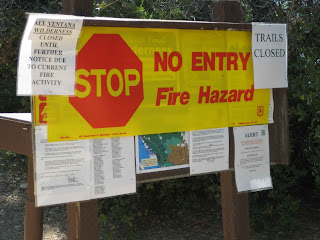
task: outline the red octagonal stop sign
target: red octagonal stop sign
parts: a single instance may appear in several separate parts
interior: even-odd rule
[[[143,100],[144,99],[143,92],[142,63],[140,60],[122,38],[117,34],[94,34],[80,51],[77,55],[76,75],[76,97],[70,97],[69,102],[83,117],[93,128],[100,128],[125,126],[131,118]]]

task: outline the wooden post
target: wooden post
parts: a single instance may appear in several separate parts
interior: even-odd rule
[[[67,223],[68,239],[73,240],[98,240],[98,200],[92,200],[84,202],[67,203]],[[84,16],[93,16],[93,0],[62,0],[62,14],[68,14]]]
[[[90,201],[71,203],[67,204],[67,217],[68,239],[73,240],[98,240],[98,200],[90,200]]]
[[[42,240],[43,234],[43,207],[35,207],[34,183],[33,157],[32,156],[28,156],[28,183],[27,196],[25,210],[24,236],[24,240]]]
[[[237,194],[237,191],[235,181],[235,173],[230,171],[220,173],[221,189],[222,212],[223,222],[223,234],[225,240],[245,240],[250,239],[249,207],[248,197],[248,193]],[[241,9],[241,5],[240,1],[219,1],[214,3],[214,15],[215,21],[220,22],[241,22],[241,15],[242,17]],[[230,163],[232,164],[230,167],[234,164],[234,153],[233,150],[230,154]],[[230,135],[231,135],[230,142],[230,149],[235,149],[231,146],[233,146],[233,139],[232,132],[231,128]]]
[[[93,16],[93,0],[62,0],[62,13],[65,14],[83,16]]]
[[[223,224],[223,234],[225,240],[243,240],[250,239],[250,231],[249,214],[248,193],[238,194],[235,183],[235,176],[233,171],[220,173],[221,189],[222,212]]]

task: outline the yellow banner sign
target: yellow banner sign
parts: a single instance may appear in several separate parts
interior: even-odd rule
[[[268,116],[270,96],[269,89],[259,90],[254,89],[253,80],[253,71],[251,51],[251,32],[230,31],[164,29],[92,27],[83,27],[77,46],[76,71],[76,96],[72,97],[62,96],[47,96],[47,109],[48,137],[49,141],[71,140],[147,134],[250,125],[268,123]]]

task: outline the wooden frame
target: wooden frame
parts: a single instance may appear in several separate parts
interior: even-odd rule
[[[14,118],[0,117],[0,148],[23,154],[29,156],[28,175],[28,189],[26,205],[25,230],[25,240],[42,240],[43,208],[36,208],[34,202],[33,160],[32,137],[33,132],[31,122],[21,120]],[[215,18],[219,23],[179,21],[145,20],[121,19],[110,18],[106,21],[95,19],[88,19],[84,20],[84,26],[126,27],[141,28],[152,28],[214,30],[224,30],[251,31],[251,24],[235,23],[241,21],[241,9],[239,1],[218,1],[213,3]],[[225,239],[250,239],[250,234],[248,199],[248,194],[238,194],[235,186],[234,171],[228,171],[220,174],[221,178],[222,211],[223,219],[223,230]],[[289,164],[289,141],[288,106],[287,89],[273,89],[274,103],[274,124],[269,124],[269,140],[271,164]],[[94,240],[98,239],[98,200],[92,200],[84,202],[67,203],[68,225],[68,239],[76,239],[83,240],[87,239]],[[160,172],[137,174],[137,182],[139,183],[184,177],[190,176],[190,168],[179,169]],[[63,0],[63,13],[68,14],[90,16],[93,12],[93,0]],[[230,158],[230,170],[233,170],[234,164],[234,143],[232,127],[231,127],[229,132]],[[221,23],[224,21],[232,22],[234,23]]]

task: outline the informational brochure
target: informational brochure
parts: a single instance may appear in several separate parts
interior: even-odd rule
[[[135,136],[136,152],[136,170],[137,174],[154,172],[171,170],[176,169],[189,167],[189,132],[175,132],[171,133],[166,133]]]
[[[47,140],[47,126],[35,126],[35,160],[35,177],[36,205],[40,206],[56,204],[68,202],[81,201],[90,199],[90,187],[89,183],[90,177],[90,140],[80,141],[72,141],[48,143]]]
[[[57,204],[78,201],[82,201],[97,198],[114,196],[124,194],[136,193],[136,183],[134,161],[134,138],[132,137],[85,140],[58,142],[47,142],[47,125],[35,126],[35,175],[36,205],[41,206]]]
[[[270,174],[270,165],[269,144],[269,140],[268,125],[253,125],[255,126],[235,127],[234,130],[235,160],[235,171],[236,183],[238,192],[251,191],[256,191],[268,189],[272,188],[272,182]]]
[[[190,132],[190,174],[199,174],[220,171],[229,170],[229,133],[228,128],[218,128],[216,129],[212,129],[193,131]]]
[[[82,18],[73,16],[46,14],[29,14],[27,23],[22,40],[20,48],[17,84],[17,95],[75,95],[75,63],[77,42],[82,26]]]
[[[93,158],[91,162],[92,163],[91,180],[91,198],[97,198],[115,196],[123,194],[134,193],[136,192],[136,182],[134,154],[134,137],[122,137],[124,138],[116,137],[118,138],[96,139],[91,140]]]
[[[286,24],[274,24],[256,23],[252,23],[252,53],[254,72],[254,85],[255,89],[278,88],[287,88],[288,86],[287,72],[288,58],[288,52],[287,47],[288,43],[286,29]]]

